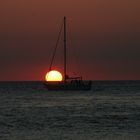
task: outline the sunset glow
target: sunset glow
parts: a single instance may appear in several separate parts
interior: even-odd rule
[[[55,70],[52,70],[50,71],[46,74],[45,79],[47,81],[62,81],[63,78],[61,73],[60,72]]]
[[[96,1],[92,0],[49,0],[0,0],[0,34],[1,38],[0,43],[0,81],[46,81],[46,74],[49,70],[52,57],[55,55],[52,70],[63,70],[63,55],[64,51],[63,49],[64,35],[62,26],[62,34],[60,31],[64,15],[67,19],[66,33],[67,49],[66,56],[68,60],[67,63],[68,67],[67,72],[75,77],[75,73],[82,76],[86,80],[140,80],[140,13],[140,0],[100,0]],[[64,76],[62,71],[63,79],[64,81]],[[61,37],[59,39],[59,32]],[[56,51],[56,53],[52,53]]]

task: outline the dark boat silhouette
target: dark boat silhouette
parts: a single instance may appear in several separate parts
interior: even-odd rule
[[[66,32],[66,17],[64,17],[63,21],[64,37],[64,66],[63,64],[64,70],[63,68],[64,77],[62,81],[45,81],[44,83],[48,90],[90,90],[92,85],[92,82],[90,81],[84,81],[83,82],[82,77],[69,77],[69,75],[67,73],[67,47]],[[51,70],[51,69],[55,53],[53,53],[52,60],[50,66],[50,72]],[[56,47],[55,50],[56,52]],[[61,33],[61,30],[60,31]]]

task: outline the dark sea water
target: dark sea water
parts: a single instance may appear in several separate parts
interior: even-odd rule
[[[0,140],[140,140],[140,81],[103,81],[101,82],[97,81],[93,83],[93,87],[91,91],[47,91],[42,82],[0,82]]]

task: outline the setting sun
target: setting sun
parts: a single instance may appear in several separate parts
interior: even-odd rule
[[[45,79],[47,81],[62,81],[63,78],[61,73],[55,70],[52,70],[50,71],[46,74]]]

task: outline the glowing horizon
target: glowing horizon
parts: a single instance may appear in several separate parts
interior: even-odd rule
[[[140,80],[140,20],[139,16],[140,10],[140,1],[136,0],[131,1],[111,0],[104,1],[104,0],[97,1],[89,0],[79,0],[75,1],[67,0],[56,1],[48,0],[49,1],[41,0],[33,0],[35,1],[27,0],[22,1],[14,0],[6,0],[4,1],[0,1],[0,15],[1,19],[0,26],[0,34],[1,38],[0,43],[0,81],[31,81],[44,80],[44,76],[49,68],[50,60],[57,38],[59,29],[63,18],[65,15],[67,18],[67,28],[68,40],[67,44],[68,48],[68,70],[70,75],[76,72],[80,73],[84,79],[89,80],[91,79],[96,80]],[[61,70],[62,51],[58,49],[55,59],[54,65],[54,69],[57,68]],[[61,39],[57,48],[61,48],[63,42],[63,38]]]
[[[62,81],[63,80],[63,76],[62,75],[59,71],[55,70],[52,70],[48,72],[47,73],[45,76],[45,80],[48,81]]]

